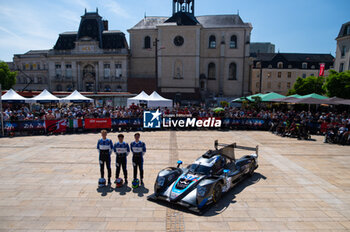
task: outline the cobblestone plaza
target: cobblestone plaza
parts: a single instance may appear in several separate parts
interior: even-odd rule
[[[300,141],[288,138],[282,138],[267,132],[231,131],[226,132],[208,131],[161,131],[141,133],[141,139],[147,146],[145,157],[145,186],[134,190],[129,187],[115,189],[115,185],[101,191],[96,187],[99,176],[98,155],[95,144],[100,135],[96,134],[0,138],[0,231],[103,231],[107,230],[120,231],[246,231],[250,230],[269,231],[348,231],[350,227],[350,148],[344,146],[324,144],[323,137],[313,135],[313,141]],[[153,185],[159,170],[170,165],[174,167],[179,158],[187,165],[207,150],[212,148],[216,139],[223,143],[236,142],[240,145],[251,146],[260,145],[259,166],[252,178],[248,178],[225,195],[218,204],[214,205],[201,216],[193,214],[181,208],[148,201],[147,196],[153,193]],[[125,141],[132,142],[133,133],[125,133]],[[115,172],[115,155],[112,154],[112,176]],[[129,174],[132,170],[131,156],[128,160]],[[115,141],[117,134],[111,133],[107,136]]]

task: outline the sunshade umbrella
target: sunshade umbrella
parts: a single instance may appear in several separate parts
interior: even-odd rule
[[[225,111],[225,109],[221,107],[218,107],[212,110],[216,113],[220,112]]]

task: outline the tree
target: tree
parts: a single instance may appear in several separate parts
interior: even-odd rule
[[[308,76],[310,77],[304,78],[298,77],[296,81],[293,86],[293,88],[289,90],[288,94],[291,95],[293,94],[306,95],[314,93],[320,94],[321,95],[326,93],[325,88],[324,90],[323,85],[325,81],[326,80],[322,77]]]
[[[2,86],[2,89],[6,89],[7,90],[11,88],[12,86],[16,84],[16,80],[17,72],[13,71],[15,72],[10,71],[9,67],[8,66],[6,62],[0,61],[0,82]]]
[[[339,73],[333,70],[331,70],[329,75],[326,79],[325,83],[323,87],[327,92],[328,97],[338,97],[343,98],[350,99],[350,71],[343,72]]]

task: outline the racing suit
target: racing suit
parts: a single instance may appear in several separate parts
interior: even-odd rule
[[[132,162],[133,160],[133,176],[135,180],[137,177],[137,168],[139,168],[140,174],[140,178],[142,182],[144,176],[143,167],[143,155],[144,155],[146,151],[146,144],[140,141],[136,142],[135,141],[130,144],[131,150],[133,153]]]
[[[123,142],[123,143],[116,142],[118,143],[115,143],[113,148],[115,153],[116,153],[116,179],[119,178],[120,170],[122,166],[125,181],[127,181],[127,157],[130,151],[130,150],[128,143]]]
[[[100,139],[99,139],[97,144],[97,148],[99,151],[99,158],[100,170],[101,178],[104,178],[104,164],[106,164],[106,166],[108,173],[108,178],[110,181],[111,175],[111,166],[110,168],[111,160],[110,155],[111,155],[113,148],[113,142],[109,139],[104,139],[106,140]]]

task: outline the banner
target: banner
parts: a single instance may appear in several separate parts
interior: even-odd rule
[[[104,119],[85,119],[85,129],[107,129],[111,128],[112,124],[112,122],[111,118],[108,118]]]
[[[83,120],[81,119],[69,119],[68,126],[70,129],[83,128]]]
[[[62,133],[66,132],[67,126],[67,120],[65,119],[61,119],[63,120],[45,120],[45,127],[47,132],[52,133]]]
[[[4,122],[4,130],[9,131],[30,131],[45,130],[45,122],[43,121],[17,121],[13,122]]]
[[[321,63],[320,66],[319,76],[322,77],[320,76],[324,76],[325,70],[325,64],[323,63]]]
[[[20,121],[22,122],[18,122],[18,130],[22,131],[31,130],[44,130],[45,128],[45,122],[43,121]]]

